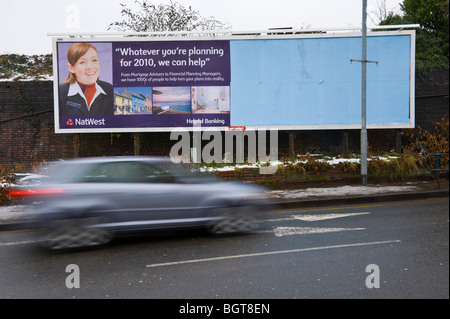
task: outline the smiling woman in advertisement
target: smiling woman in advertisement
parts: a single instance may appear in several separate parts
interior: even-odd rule
[[[113,102],[113,89],[112,84],[99,80],[100,66],[97,50],[91,43],[75,43],[68,48],[67,57],[69,73],[66,80],[59,85],[59,101],[60,115],[68,115],[72,116],[83,115],[114,115]]]

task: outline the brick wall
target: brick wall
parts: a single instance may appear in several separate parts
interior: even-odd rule
[[[0,82],[0,165],[8,169],[19,163],[27,165],[34,161],[38,162],[73,157],[73,134],[54,134],[53,96],[53,81],[25,81],[23,82]],[[448,70],[437,70],[428,76],[416,76],[416,125],[425,128],[431,128],[432,124],[448,114]],[[94,134],[80,134],[80,157],[91,156],[130,155],[134,154],[133,133],[112,134],[108,133],[96,133]],[[321,131],[295,131],[295,148],[296,152],[327,153],[340,153],[343,148],[343,132],[334,130]],[[170,133],[140,133],[141,141],[140,153],[144,155],[158,155],[167,156],[174,141],[170,141]],[[368,130],[369,149],[374,152],[395,150],[395,130]],[[349,130],[348,135],[350,152],[359,153],[360,130]],[[289,132],[279,131],[279,157],[289,152]]]
[[[34,161],[40,161],[60,158],[70,156],[70,151],[63,145],[67,145],[71,137],[66,135],[58,135],[54,134],[53,114],[53,105],[52,82],[46,82],[0,82],[0,165],[6,168],[10,168],[15,164],[27,164]]]
[[[421,127],[427,130],[433,130],[433,123],[441,120],[443,116],[448,116],[449,112],[449,101],[448,97],[449,87],[449,71],[440,69],[438,70],[434,70],[431,74],[416,75],[416,101],[415,99],[416,107],[416,127]]]

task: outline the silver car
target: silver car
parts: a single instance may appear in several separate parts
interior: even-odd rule
[[[174,229],[202,227],[214,234],[220,234],[252,231],[256,226],[257,217],[270,205],[264,187],[236,182],[227,182],[214,178],[202,176],[191,169],[181,168],[182,164],[174,164],[168,158],[134,157],[112,157],[78,159],[49,163],[45,173],[48,177],[38,187],[18,189],[14,190],[16,197],[39,199],[34,214],[37,226],[43,233],[42,244],[51,250],[103,245],[111,241],[114,236],[121,234],[160,229]]]

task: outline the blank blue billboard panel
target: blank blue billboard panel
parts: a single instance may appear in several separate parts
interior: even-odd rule
[[[353,127],[361,123],[361,63],[353,61],[361,58],[361,36],[342,37],[256,40],[230,40],[231,70],[232,77],[231,84],[231,124],[239,126],[290,126],[322,128],[331,128],[335,126],[344,126]],[[412,126],[410,97],[412,84],[411,70],[414,66],[411,34],[368,36],[368,60],[377,62],[367,64],[367,123],[376,127],[408,127]]]

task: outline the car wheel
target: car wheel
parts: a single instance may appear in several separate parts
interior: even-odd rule
[[[112,232],[104,228],[98,227],[98,225],[106,223],[104,219],[100,217],[94,217],[90,218],[85,218],[53,221],[44,233],[41,243],[45,248],[52,250],[57,250],[78,248],[98,246],[107,244],[112,240],[113,236]]]
[[[213,219],[207,226],[208,231],[212,234],[219,235],[223,234],[240,233],[247,233],[252,231],[258,228],[257,218],[256,217],[255,210],[250,206],[240,206],[236,207],[224,207],[215,209],[211,215]]]

